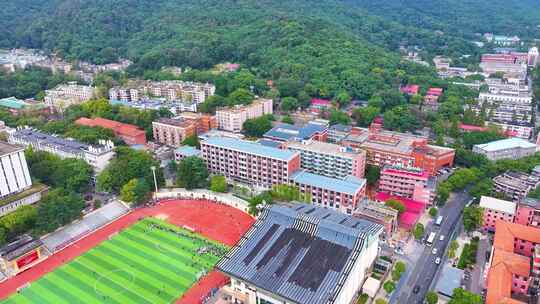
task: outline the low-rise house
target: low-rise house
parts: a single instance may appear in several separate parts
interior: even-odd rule
[[[145,131],[141,129],[136,126],[98,117],[92,119],[84,117],[82,117],[75,121],[75,124],[92,127],[100,127],[112,130],[116,136],[122,140],[128,145],[144,145],[147,143],[146,139],[146,135]]]

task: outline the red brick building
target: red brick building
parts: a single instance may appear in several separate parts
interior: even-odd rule
[[[367,151],[367,163],[373,165],[380,167],[399,165],[405,167],[417,167],[427,171],[431,177],[436,174],[438,170],[444,167],[451,167],[453,164],[455,153],[454,149],[427,144],[429,140],[425,137],[383,130],[381,120],[376,120],[369,129],[359,128],[352,128],[350,134],[345,137],[342,141],[342,145],[353,148]]]
[[[147,143],[146,139],[145,130],[140,129],[136,126],[98,117],[93,119],[82,117],[75,121],[76,124],[84,126],[95,127],[100,127],[112,130],[114,132],[115,136],[123,140],[126,144],[131,145],[141,144],[144,145]]]

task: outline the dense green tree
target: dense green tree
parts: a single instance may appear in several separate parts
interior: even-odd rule
[[[376,166],[368,164],[366,168],[366,174],[367,183],[372,186],[376,184],[380,177],[380,168]]]
[[[82,211],[85,206],[84,201],[81,196],[75,194],[67,191],[61,188],[56,188],[56,189],[49,191],[47,195],[42,199],[37,208],[36,231],[43,233],[54,231],[56,229],[69,223],[78,218],[82,215]]]
[[[405,205],[401,202],[397,200],[393,199],[390,199],[385,202],[385,205],[397,211],[398,211],[399,214],[403,213],[406,209],[405,210]]]
[[[484,302],[483,301],[480,295],[474,294],[461,288],[456,288],[453,292],[453,294],[451,300],[447,303],[450,304],[481,304]]]
[[[147,152],[134,150],[128,147],[117,147],[115,150],[116,154],[109,164],[97,177],[97,184],[96,186],[98,190],[108,192],[119,192],[122,187],[132,179],[138,179],[142,178],[146,181],[151,181],[150,184],[153,184],[153,173],[151,167],[156,167],[156,178],[159,185],[164,185],[164,180],[163,173],[159,165],[159,162],[153,159],[152,155]]]
[[[202,188],[206,187],[208,183],[208,178],[209,174],[206,165],[202,159],[198,157],[194,156],[190,156],[183,159],[180,163],[178,167],[177,178],[177,183],[181,186],[187,189]]]
[[[296,98],[292,97],[286,97],[282,99],[281,104],[281,110],[285,112],[290,112],[297,109],[299,106],[298,100]]]
[[[239,88],[232,92],[227,99],[227,102],[229,106],[240,105],[245,105],[249,104],[253,101],[254,97],[254,96],[249,90],[241,88]]]
[[[0,245],[10,241],[21,234],[28,232],[35,227],[37,216],[37,209],[33,206],[20,206],[17,210],[6,215],[0,218]]]
[[[395,290],[396,286],[396,284],[394,282],[390,281],[386,281],[383,285],[383,289],[389,294]]]
[[[294,124],[294,120],[290,117],[292,116],[285,115],[287,116],[283,116],[281,119],[282,124],[283,123],[290,124]]]
[[[463,211],[463,223],[465,230],[469,232],[473,231],[479,227],[481,226],[483,217],[483,212],[482,208],[475,206],[468,206],[470,207],[465,207]]]
[[[243,125],[243,133],[250,137],[261,137],[268,131],[272,128],[272,124],[273,116],[271,115],[265,115],[260,117],[246,120]]]
[[[426,295],[425,301],[426,299],[427,304],[437,304],[438,302],[438,297],[437,293],[433,291],[429,291]]]
[[[254,215],[254,216],[258,215],[260,211],[259,209],[262,204],[273,204],[273,199],[272,195],[269,191],[265,191],[253,197],[248,201],[249,209],[249,214]]]
[[[387,111],[383,114],[384,122],[384,127],[389,130],[397,130],[401,132],[412,131],[418,129],[420,125],[420,123],[415,115],[413,115],[409,109],[405,106],[399,106]]]
[[[219,192],[223,193],[227,192],[227,187],[228,189],[226,178],[222,175],[214,175],[211,177],[210,184],[210,190],[211,190],[215,192]]]
[[[200,144],[199,139],[197,135],[193,135],[186,137],[182,143],[184,145],[185,145],[198,148],[200,147]]]
[[[346,125],[350,124],[350,117],[345,113],[335,109],[331,109],[329,115],[328,119],[329,119],[331,125],[336,124],[342,124]]]
[[[435,207],[431,207],[429,210],[429,214],[432,218],[436,217],[438,213],[438,209]]]
[[[272,197],[272,201],[278,201],[285,202],[298,201],[311,202],[310,197],[306,197],[301,193],[299,188],[295,186],[283,184],[275,185],[271,189],[270,193]]]
[[[336,96],[334,100],[338,104],[340,108],[343,108],[349,105],[352,99],[350,95],[345,91],[340,91]]]
[[[364,127],[366,127],[370,125],[377,116],[379,116],[380,112],[380,108],[379,108],[372,106],[367,106],[369,107],[361,108],[357,108],[353,110],[353,117],[356,121],[357,125]]]
[[[414,228],[413,230],[413,234],[415,238],[415,239],[419,240],[423,237],[425,230],[424,226],[420,223],[417,223]]]
[[[151,188],[149,184],[142,178],[134,178],[129,181],[124,185],[122,187],[120,191],[120,198],[124,201],[130,203],[135,206],[139,205],[147,201],[148,201],[150,192],[151,192]]]

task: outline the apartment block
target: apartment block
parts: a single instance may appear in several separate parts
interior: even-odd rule
[[[84,117],[82,117],[74,122],[78,125],[93,127],[100,127],[112,130],[116,136],[122,140],[128,145],[144,145],[147,143],[146,139],[146,135],[145,131],[141,129],[136,126],[98,117],[92,119]]]
[[[21,128],[10,134],[8,141],[13,144],[19,144],[26,147],[30,146],[35,150],[48,152],[56,155],[61,158],[74,158],[81,159],[91,165],[96,173],[101,172],[108,164],[115,154],[113,150],[115,145],[110,141],[105,141],[101,140],[98,145],[90,145],[73,140],[63,138],[44,133],[35,129],[27,128]]]
[[[483,209],[483,222],[482,226],[484,231],[489,232],[495,232],[496,226],[496,222],[500,220],[513,223],[515,218],[516,212],[516,202],[507,201],[486,196],[482,196],[480,200],[479,206]]]
[[[518,159],[535,154],[536,152],[536,145],[532,143],[521,138],[512,137],[514,138],[503,139],[491,142],[484,144],[478,144],[473,146],[473,152],[484,155],[490,160],[495,161],[503,159],[511,159],[515,160]]]
[[[432,176],[436,174],[438,170],[444,167],[450,167],[453,165],[455,150],[449,148],[429,145],[426,137],[388,131],[382,129],[382,120],[378,119],[371,125],[369,129],[359,128],[353,128],[348,136],[342,140],[342,145],[355,149],[364,150],[367,152],[367,163],[382,168],[386,166],[400,165],[404,167],[417,167],[427,171]]]
[[[499,120],[492,119],[488,124],[500,128],[502,132],[508,136],[517,137],[524,139],[530,139],[534,132],[534,124],[527,122],[517,122],[519,121],[510,122]]]
[[[51,90],[46,90],[44,100],[46,104],[50,107],[52,111],[63,112],[68,106],[76,104],[80,104],[93,98],[94,98],[96,92],[94,87],[83,85],[79,85],[75,82],[70,82],[67,84],[63,84],[58,86]]]
[[[515,218],[514,222],[518,224],[540,228],[540,200],[535,199],[526,197],[517,203],[517,209]]]
[[[294,151],[299,152],[301,156],[301,168],[309,172],[333,178],[344,178],[350,175],[360,178],[364,177],[366,157],[365,151],[355,151],[352,149],[333,144],[310,139],[301,142],[295,141],[291,141],[284,143],[285,148]]]
[[[361,200],[365,198],[366,190],[366,180],[351,176],[346,177],[342,179],[332,178],[307,172],[304,170],[297,170],[290,178],[292,184],[298,187],[301,193],[308,196],[312,204],[337,210],[343,213],[350,214],[356,209]]]
[[[348,125],[336,124],[331,126],[328,129],[328,136],[327,141],[331,143],[335,143],[340,144],[343,139],[348,135],[349,135],[352,129],[352,127]]]
[[[164,98],[169,101],[176,101],[180,100],[187,101],[192,101],[196,104],[202,103],[210,96],[214,95],[215,91],[215,87],[213,84],[181,81],[175,80],[169,81],[133,81],[122,87],[114,87],[109,90],[109,99],[127,102],[135,102],[145,99],[160,98]]]
[[[521,200],[526,197],[529,192],[534,189],[540,185],[540,177],[519,172],[509,171],[493,178],[493,182],[495,191],[503,193],[509,198],[516,202]]]
[[[249,119],[260,117],[264,115],[273,113],[273,101],[270,99],[257,99],[249,105],[239,105],[232,107],[220,108],[216,110],[216,115],[218,128],[226,131],[235,132],[241,132],[245,121]]]
[[[159,143],[175,147],[180,147],[183,141],[188,137],[196,135],[196,124],[193,120],[177,119],[165,118],[161,118],[156,121],[152,122],[154,140]]]
[[[432,204],[436,194],[434,181],[430,180],[430,176],[428,172],[420,168],[410,167],[405,167],[398,165],[394,166],[389,166],[385,167],[381,170],[379,184],[379,191],[393,195],[410,199],[428,204]]]
[[[247,141],[223,137],[209,137],[208,139],[201,142],[201,149],[202,157],[206,162],[208,169],[211,173],[224,175],[228,179],[244,183],[261,188],[268,189],[277,184],[287,184],[294,172],[300,169],[300,155],[296,152],[274,148]]]

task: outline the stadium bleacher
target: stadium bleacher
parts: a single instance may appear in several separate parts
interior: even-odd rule
[[[129,208],[117,201],[114,201],[105,205],[96,211],[87,215],[81,220],[52,233],[42,239],[43,242],[49,251],[53,253],[62,249],[77,240],[92,232],[128,212]]]

